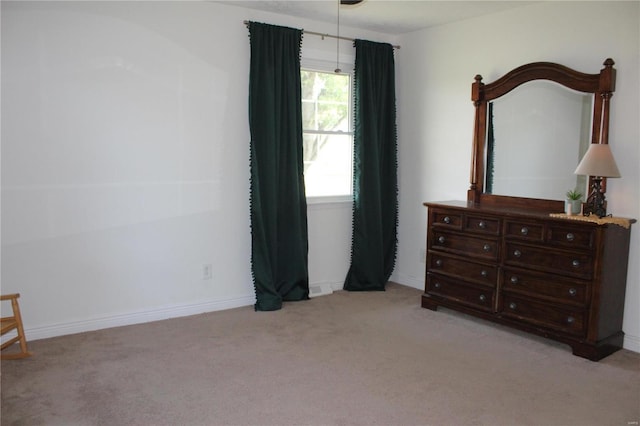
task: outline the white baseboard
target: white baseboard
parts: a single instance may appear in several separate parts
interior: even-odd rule
[[[91,319],[30,328],[25,328],[25,334],[28,341],[98,330],[103,329],[149,322],[198,314],[235,308],[252,305],[255,303],[255,295],[238,298],[185,305],[169,306],[151,310]]]
[[[625,334],[624,339],[623,347],[626,349],[631,351],[640,353],[640,337],[627,334]]]
[[[28,341],[30,341],[109,328],[131,325],[180,317],[253,305],[256,297],[252,295],[238,298],[185,305],[167,306],[152,310],[110,316],[63,323],[53,324],[39,327],[25,328],[25,334]],[[310,284],[310,297],[314,297],[333,293],[335,291],[342,290],[343,282],[320,282]]]
[[[391,277],[390,280],[399,284],[414,288],[424,290],[424,277],[416,277],[409,275],[401,273],[394,272]]]
[[[26,339],[30,341],[109,328],[130,325],[217,311],[253,305],[256,301],[253,295],[238,298],[194,304],[171,306],[153,310],[100,318],[96,318],[74,322],[62,323],[25,329]],[[330,294],[343,288],[343,282],[321,282],[310,284],[310,298]],[[391,280],[400,284],[416,288],[422,289],[424,284],[422,280],[405,274],[394,273]],[[640,336],[625,334],[623,347],[628,350],[640,353]]]

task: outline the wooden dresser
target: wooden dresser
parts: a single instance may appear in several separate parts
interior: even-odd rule
[[[436,310],[439,305],[569,344],[575,355],[596,361],[620,349],[623,342],[622,328],[631,222],[636,220],[621,220],[622,224],[602,223],[553,217],[548,213],[496,206],[485,206],[466,201],[423,203],[428,209],[426,276],[425,292],[422,298],[422,307]]]

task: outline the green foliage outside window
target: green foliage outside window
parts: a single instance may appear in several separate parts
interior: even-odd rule
[[[353,142],[350,123],[351,117],[351,75],[309,70],[301,70],[301,89],[303,140],[303,151],[305,182],[307,196],[338,196],[351,195]]]

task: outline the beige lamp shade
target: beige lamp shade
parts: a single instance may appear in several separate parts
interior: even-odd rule
[[[578,175],[587,175],[597,177],[602,177],[619,178],[621,175],[614,159],[612,153],[608,144],[590,144],[589,148],[580,162],[574,173]]]

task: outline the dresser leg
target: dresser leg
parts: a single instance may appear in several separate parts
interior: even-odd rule
[[[430,309],[430,310],[437,311],[438,305],[438,303],[433,300],[429,295],[423,293],[422,297],[422,301],[421,305],[423,308]]]
[[[622,349],[624,334],[622,331],[608,338],[595,344],[579,343],[575,343],[571,344],[572,350],[574,355],[586,358],[592,361],[598,361],[615,352]]]

